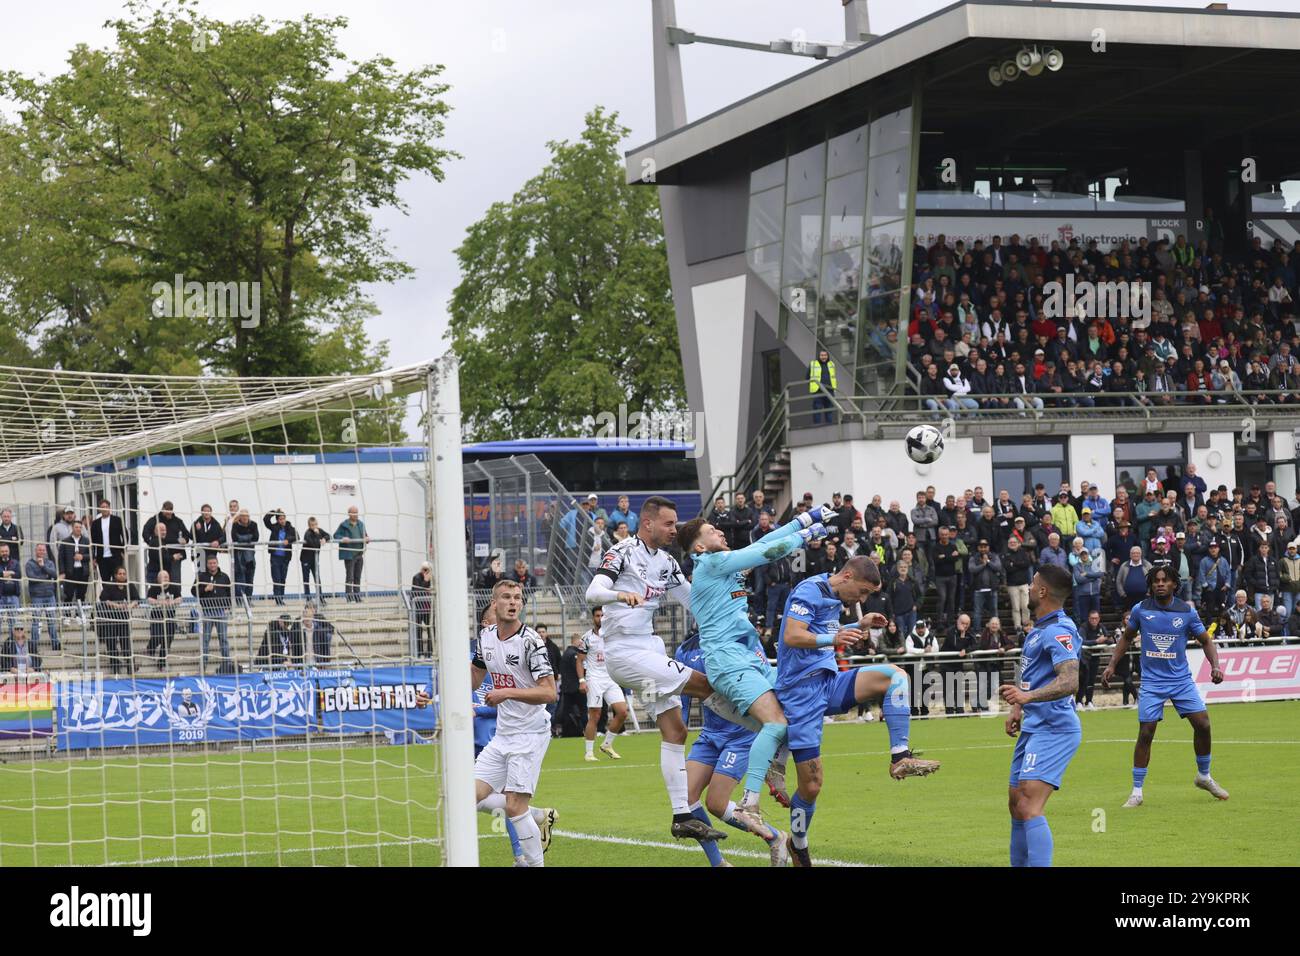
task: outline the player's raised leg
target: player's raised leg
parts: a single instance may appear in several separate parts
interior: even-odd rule
[[[882,713],[889,734],[890,752],[890,776],[898,780],[911,776],[926,776],[940,769],[940,761],[917,759],[910,750],[910,683],[906,672],[903,668],[890,664],[862,666],[857,669],[854,681],[854,703],[863,704],[879,697],[882,701]]]

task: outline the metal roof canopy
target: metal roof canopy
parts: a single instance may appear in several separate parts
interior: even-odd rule
[[[1210,9],[1123,7],[1096,4],[963,0],[626,153],[627,183],[641,183],[647,160],[653,163],[655,184],[679,184],[783,155],[787,138],[807,124],[810,141],[823,133],[827,122],[864,119],[868,105],[905,105],[915,67],[925,71],[925,126],[941,126],[944,133],[995,130],[1001,143],[1065,133],[1131,147],[1154,135],[1196,136],[1202,143],[1251,130],[1295,138],[1297,109],[1278,105],[1278,94],[1295,90],[1300,74],[1300,14]],[[1064,69],[993,88],[986,78],[987,67],[1026,44],[1054,45],[1066,54]],[[1094,30],[1105,30],[1105,53],[1093,53]]]

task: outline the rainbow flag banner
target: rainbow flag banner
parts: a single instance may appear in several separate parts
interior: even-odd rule
[[[48,736],[53,734],[53,717],[51,684],[46,680],[32,683],[18,677],[0,681],[0,739],[23,738],[37,736]]]

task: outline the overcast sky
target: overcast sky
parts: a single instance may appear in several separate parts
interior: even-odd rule
[[[631,131],[625,148],[654,138],[649,0],[229,0],[204,0],[199,7],[209,16],[233,20],[259,13],[270,19],[343,15],[351,20],[341,46],[355,59],[384,53],[406,70],[427,63],[444,64],[450,113],[444,145],[464,155],[446,166],[444,183],[412,179],[402,191],[409,213],[385,212],[376,217],[398,257],[416,267],[414,279],[368,290],[383,312],[371,324],[372,337],[394,343],[393,360],[401,365],[441,354],[447,304],[458,277],[454,251],[467,229],[493,201],[507,199],[546,162],[546,141],[573,138],[581,131],[583,114],[598,104],[618,112]],[[0,65],[28,74],[61,72],[69,49],[78,42],[104,47],[112,38],[102,23],[125,8],[107,0],[59,0],[41,4],[6,3]],[[802,33],[807,40],[839,42],[844,38],[841,0],[677,0],[678,24],[697,33],[763,41]],[[693,120],[816,64],[812,59],[742,51],[696,44],[682,49],[688,116]],[[947,0],[874,0],[871,9],[873,32],[886,33],[950,4]],[[1300,0],[1233,1],[1232,8],[1300,11]],[[1143,5],[1204,7],[1204,2],[1141,0]]]

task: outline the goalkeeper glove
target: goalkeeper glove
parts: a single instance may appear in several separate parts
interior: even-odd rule
[[[821,523],[816,523],[796,533],[806,543],[815,540],[825,539],[830,533],[829,529]]]
[[[805,529],[818,522],[824,522],[833,519],[838,513],[828,504],[827,503],[800,514],[796,518]]]

